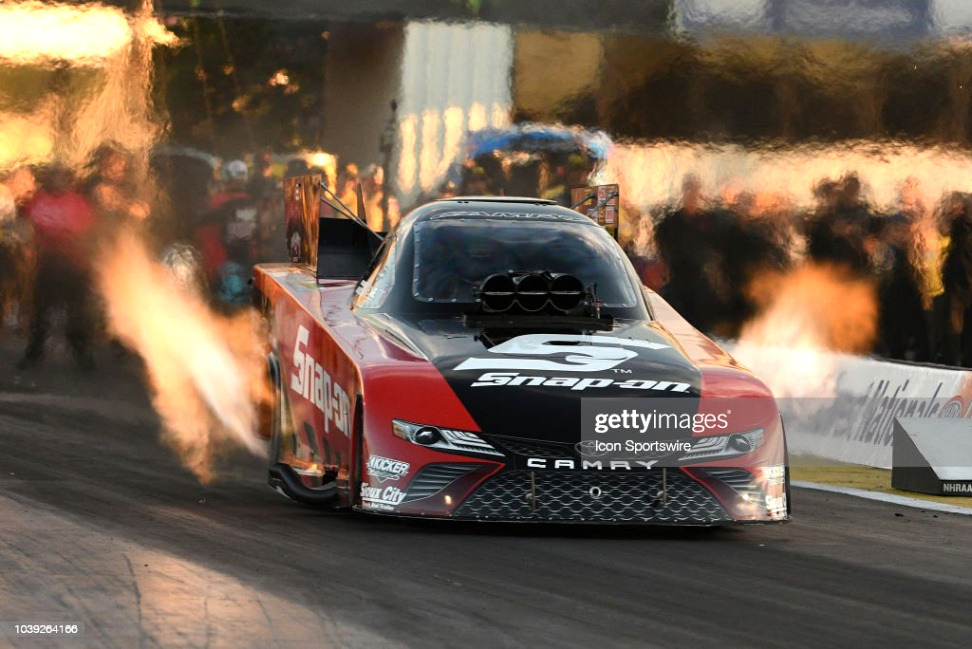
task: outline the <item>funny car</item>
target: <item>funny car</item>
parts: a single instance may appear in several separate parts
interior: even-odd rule
[[[316,177],[289,178],[285,183],[291,263],[255,266],[255,296],[269,332],[268,369],[274,396],[265,413],[261,434],[270,448],[269,485],[297,502],[394,516],[478,521],[696,525],[786,521],[789,516],[785,436],[773,396],[762,382],[684,320],[657,295],[644,287],[615,239],[593,218],[541,199],[469,197],[436,201],[414,209],[390,234],[367,232],[361,218],[321,215],[327,189]],[[689,426],[655,427],[645,436],[645,420],[671,418]]]

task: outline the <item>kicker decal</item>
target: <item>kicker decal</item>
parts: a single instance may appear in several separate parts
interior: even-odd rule
[[[291,378],[291,389],[312,403],[324,415],[324,430],[330,431],[332,425],[348,437],[350,430],[350,400],[346,391],[326,372],[321,364],[306,350],[309,339],[309,331],[300,324],[293,351],[294,369]]]
[[[492,347],[487,351],[494,356],[465,359],[455,370],[534,370],[592,372],[603,372],[612,369],[637,356],[637,351],[628,348],[641,348],[654,350],[669,349],[669,345],[642,340],[626,339],[600,335],[529,334],[516,337]],[[562,360],[527,358],[516,358],[520,356],[549,356],[556,354],[567,354]]]
[[[391,480],[397,481],[401,478],[407,476],[410,468],[410,464],[406,462],[375,455],[370,455],[367,466],[368,474],[381,482],[385,482]]]

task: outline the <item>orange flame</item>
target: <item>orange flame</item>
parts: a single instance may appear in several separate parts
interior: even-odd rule
[[[762,376],[777,397],[825,396],[833,392],[836,384],[837,353],[866,353],[871,347],[877,335],[878,306],[874,286],[866,280],[850,277],[838,267],[808,264],[785,274],[769,273],[756,278],[749,287],[749,294],[762,302],[759,315],[745,326],[734,354]]]
[[[212,313],[197,294],[181,285],[162,265],[152,260],[141,240],[130,231],[125,231],[101,254],[98,265],[98,285],[106,301],[110,329],[124,344],[137,351],[145,361],[154,393],[153,402],[163,421],[165,441],[178,453],[184,464],[205,484],[215,477],[213,463],[219,453],[235,442],[258,456],[266,456],[264,444],[256,437],[257,414],[254,403],[269,398],[269,390],[264,381],[265,369],[255,313],[246,313],[231,319]]]

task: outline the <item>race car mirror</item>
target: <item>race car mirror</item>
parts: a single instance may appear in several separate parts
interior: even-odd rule
[[[618,239],[619,222],[620,218],[619,201],[619,184],[608,184],[591,187],[586,186],[572,187],[571,192],[571,208],[589,217],[610,232],[614,238]]]

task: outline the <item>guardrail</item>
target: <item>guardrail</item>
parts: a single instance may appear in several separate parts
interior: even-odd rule
[[[972,419],[972,371],[951,367],[897,362],[833,353],[777,348],[762,348],[736,343],[725,346],[736,358],[757,373],[774,390],[785,425],[790,455],[811,455],[821,459],[891,469],[894,420],[899,417],[926,418]]]

